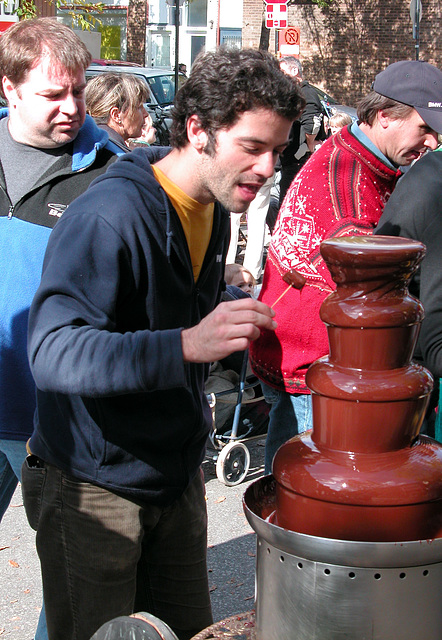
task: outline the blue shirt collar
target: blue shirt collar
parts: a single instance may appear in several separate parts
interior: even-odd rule
[[[354,121],[351,126],[351,133],[381,161],[390,168],[397,171],[398,167],[393,164],[374,144],[368,137],[360,128],[358,122]]]

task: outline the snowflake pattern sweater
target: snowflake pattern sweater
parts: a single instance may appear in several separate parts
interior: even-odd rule
[[[265,330],[251,346],[251,364],[256,375],[269,385],[289,393],[310,393],[305,384],[305,374],[310,364],[328,353],[328,340],[325,326],[320,319],[319,310],[324,299],[334,290],[335,286],[320,253],[320,243],[327,238],[350,235],[371,234],[394,187],[400,173],[387,166],[356,138],[347,126],[321,146],[295,178],[282,205],[269,249],[260,299],[268,305],[275,308],[277,327],[275,332]],[[282,277],[294,268],[307,281],[300,290],[285,283]]]

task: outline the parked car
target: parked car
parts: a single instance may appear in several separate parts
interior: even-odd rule
[[[351,116],[353,122],[357,120],[357,112],[355,108],[345,105],[340,104],[328,94],[321,89],[312,85],[316,91],[323,107],[324,115],[324,128],[327,134],[330,135],[328,122],[331,116],[338,112],[342,112]]]
[[[149,89],[149,100],[145,105],[146,110],[150,113],[154,125],[157,130],[157,139],[156,144],[164,146],[169,144],[169,131],[171,122],[170,115],[170,110],[174,100],[175,94],[175,72],[170,69],[151,67],[142,67],[133,63],[127,63],[117,64],[118,61],[103,61],[93,62],[86,71],[86,80],[103,73],[109,72],[126,73],[133,74],[142,79]],[[187,78],[184,74],[180,73],[178,81],[179,87],[185,82]]]
[[[140,64],[133,62],[117,60],[109,59],[92,59],[91,63],[95,65],[104,66],[126,66],[143,67]]]
[[[357,121],[357,112],[355,108],[345,105],[340,104],[326,92],[319,88],[313,85],[309,85],[315,90],[322,105],[323,123],[324,132],[326,136],[330,136],[329,120],[336,112],[342,112],[349,115],[353,121]],[[319,139],[323,139],[321,136]]]

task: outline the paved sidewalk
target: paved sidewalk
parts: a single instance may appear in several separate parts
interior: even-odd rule
[[[208,565],[214,620],[218,621],[235,614],[253,609],[255,556],[255,535],[247,522],[242,509],[242,496],[248,484],[263,474],[264,440],[247,442],[251,455],[250,469],[245,482],[235,487],[227,487],[218,481],[213,460],[214,451],[209,450],[203,465],[206,480],[207,502],[209,516]],[[0,526],[0,640],[32,640],[41,607],[41,589],[38,558],[35,549],[35,533],[29,527],[24,511],[20,488],[18,488]]]

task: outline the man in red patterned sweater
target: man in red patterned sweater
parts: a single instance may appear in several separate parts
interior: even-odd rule
[[[260,299],[275,309],[278,326],[275,332],[265,331],[250,347],[252,369],[262,382],[266,400],[272,404],[266,447],[266,472],[270,474],[273,457],[280,445],[293,436],[312,427],[311,395],[305,383],[305,374],[310,364],[328,353],[327,331],[318,314],[323,300],[334,290],[334,284],[320,254],[321,241],[334,236],[371,234],[376,225],[401,173],[399,167],[409,165],[426,151],[437,147],[437,133],[442,131],[442,72],[430,64],[420,61],[402,61],[393,64],[377,75],[372,90],[358,105],[358,122],[348,126],[333,136],[316,151],[291,184],[280,210],[269,250]]]

